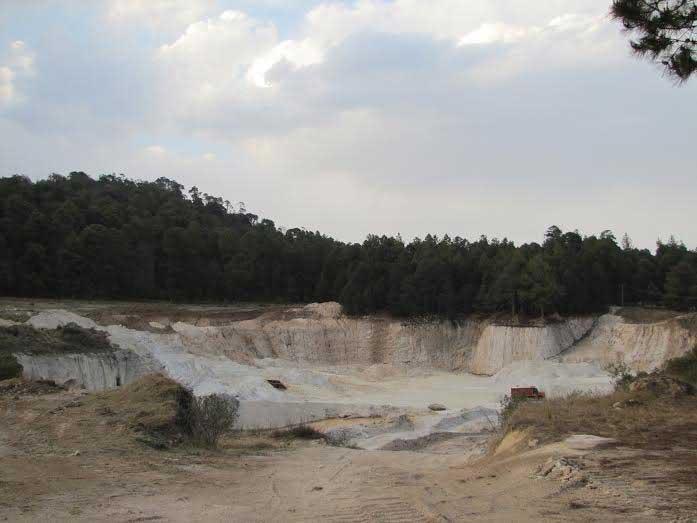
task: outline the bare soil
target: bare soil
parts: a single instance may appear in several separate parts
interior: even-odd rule
[[[328,446],[322,441],[290,441],[271,437],[270,433],[248,433],[231,437],[216,451],[205,451],[180,445],[167,450],[155,450],[139,441],[135,420],[166,420],[172,408],[149,401],[145,388],[137,402],[116,393],[88,394],[64,391],[42,395],[0,395],[0,520],[25,521],[463,521],[657,521],[695,515],[693,470],[681,464],[695,458],[694,447],[649,450],[625,447],[580,453],[555,443],[532,449],[528,445],[529,433],[501,445],[496,453],[473,464],[457,453],[401,452],[355,450]],[[591,479],[593,488],[582,484],[571,486],[552,480],[534,478],[535,469],[550,457],[574,455]]]

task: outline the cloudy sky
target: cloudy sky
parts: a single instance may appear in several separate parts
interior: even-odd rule
[[[34,179],[79,169],[95,175],[114,172],[149,181],[162,175],[234,202],[245,201],[248,209],[287,227],[302,226],[348,241],[361,241],[367,233],[400,234],[406,239],[431,233],[477,238],[481,234],[520,241],[539,241],[550,224],[591,234],[610,228],[619,236],[626,231],[640,247],[653,247],[655,240],[674,234],[693,249],[697,244],[697,164],[694,152],[697,129],[697,82],[676,88],[655,65],[633,58],[618,24],[608,19],[608,0],[0,0],[0,175],[24,174]]]

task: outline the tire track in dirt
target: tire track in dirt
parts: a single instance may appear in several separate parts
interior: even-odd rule
[[[331,512],[321,512],[316,514],[315,520],[322,521],[348,523],[359,523],[376,521],[393,523],[426,522],[430,520],[416,508],[399,497],[379,496],[362,499],[352,496],[343,496],[339,498],[332,498],[335,505]]]

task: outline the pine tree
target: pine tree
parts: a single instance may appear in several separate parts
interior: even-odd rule
[[[631,40],[630,45],[637,55],[647,57],[662,64],[669,75],[681,82],[687,81],[697,70],[697,0],[614,0],[611,9],[612,16],[621,21],[627,31],[638,35],[637,39]]]

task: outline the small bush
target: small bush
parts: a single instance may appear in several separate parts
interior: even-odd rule
[[[630,369],[624,362],[617,362],[608,365],[605,370],[612,375],[615,380],[615,391],[628,391],[630,385],[634,379]]]
[[[238,416],[239,402],[236,398],[216,394],[200,397],[195,397],[187,390],[188,394],[181,394],[178,400],[177,422],[194,444],[211,448],[215,448],[221,436],[231,430]]]
[[[14,354],[0,353],[0,381],[14,378],[18,378],[22,376],[23,366],[17,362]]]
[[[500,403],[499,418],[499,427],[505,428],[512,416],[521,404],[525,402],[527,398],[521,397],[514,398],[506,394]]]
[[[697,386],[697,346],[682,357],[675,358],[668,361],[665,366],[665,370],[666,374],[672,377],[683,381],[693,385]]]

